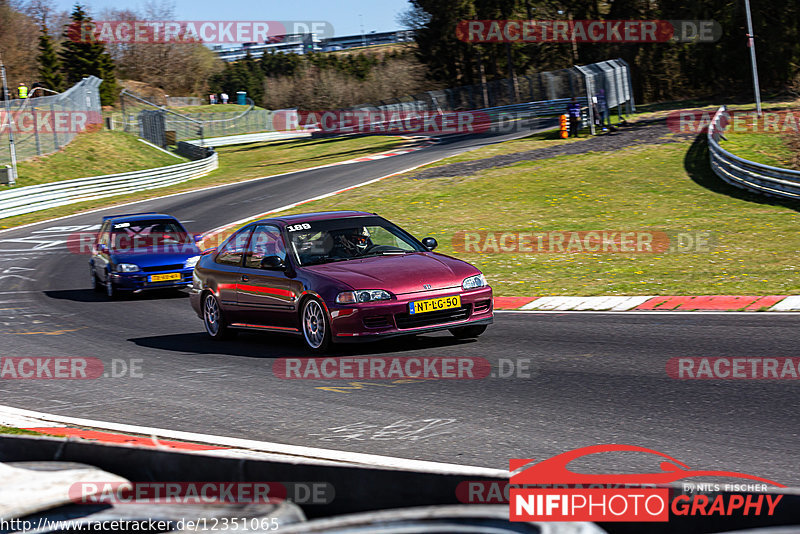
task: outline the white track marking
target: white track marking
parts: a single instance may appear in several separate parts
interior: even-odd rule
[[[522,310],[549,310],[564,311],[568,310],[621,311],[629,310],[638,306],[649,300],[653,296],[593,296],[589,297],[573,296],[548,296],[546,297],[541,297],[521,307]]]
[[[800,296],[788,296],[776,304],[767,311],[771,312],[780,311],[800,311]]]
[[[61,423],[57,426],[69,425],[177,440],[193,442],[278,455],[292,461],[319,460],[330,462],[380,468],[388,468],[410,470],[442,474],[448,474],[493,477],[508,477],[508,472],[504,470],[428,461],[415,460],[377,455],[259,441],[131,425],[98,421],[71,417],[67,417],[4,406],[0,406],[0,421],[18,417],[22,417],[35,421],[27,427],[32,428],[47,426],[52,423]],[[215,451],[217,456],[227,451]],[[238,451],[228,451],[236,455]]]

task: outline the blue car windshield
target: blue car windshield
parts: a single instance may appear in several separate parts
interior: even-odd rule
[[[398,227],[378,217],[334,219],[291,224],[286,227],[290,244],[300,266],[304,266],[356,259],[371,256],[400,254],[428,251],[409,234]]]
[[[111,224],[111,249],[119,251],[124,250],[143,249],[162,245],[179,244],[186,244],[192,242],[187,232],[177,220],[163,219],[130,221]]]

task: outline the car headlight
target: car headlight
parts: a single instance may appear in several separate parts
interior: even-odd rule
[[[336,298],[336,303],[341,304],[352,304],[370,302],[384,300],[390,300],[391,296],[386,290],[358,290],[356,291],[347,291],[339,293]]]
[[[121,263],[116,266],[116,272],[135,272],[140,270],[139,266],[135,264],[127,263]]]
[[[184,264],[184,268],[191,268],[195,267],[201,256],[197,255],[198,256],[193,256],[187,259]]]
[[[473,276],[469,277],[463,280],[462,285],[462,289],[466,290],[479,288],[484,287],[488,285],[486,280],[483,274]]]

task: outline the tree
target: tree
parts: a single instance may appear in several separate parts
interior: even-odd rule
[[[101,102],[104,105],[113,105],[117,99],[118,93],[114,62],[106,51],[103,43],[90,38],[82,38],[81,25],[91,23],[91,19],[80,4],[76,4],[71,14],[71,23],[64,32],[65,39],[59,54],[68,83],[73,84],[80,82],[82,78],[93,75],[104,80],[99,89]]]
[[[45,87],[51,90],[59,92],[63,90],[64,78],[61,72],[61,63],[57,55],[46,25],[43,25],[39,37],[39,49],[40,53],[37,57],[39,67],[40,83]]]

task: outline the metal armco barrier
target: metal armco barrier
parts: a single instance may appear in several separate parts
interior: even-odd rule
[[[741,158],[723,149],[719,144],[719,138],[724,139],[724,131],[728,124],[729,118],[726,106],[722,106],[716,112],[709,125],[707,134],[711,168],[715,174],[728,183],[737,187],[766,195],[796,199],[800,198],[800,171],[790,170],[758,163]]]
[[[0,219],[65,205],[173,185],[202,176],[218,168],[218,155],[214,151],[205,159],[164,167],[124,173],[76,179],[18,188],[0,192]]]

